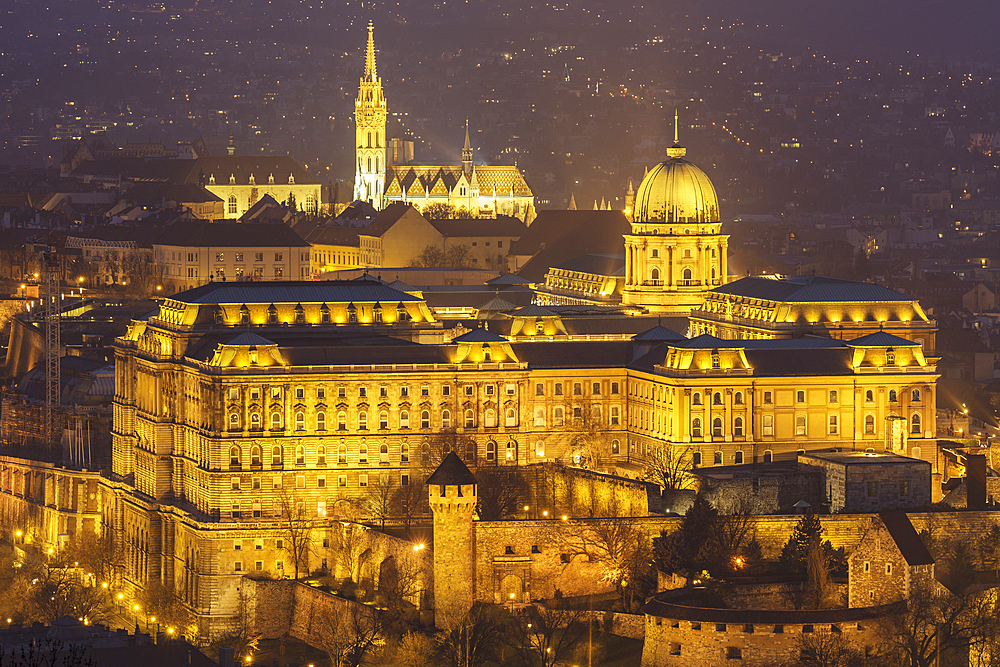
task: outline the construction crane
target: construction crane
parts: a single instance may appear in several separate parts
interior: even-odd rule
[[[61,311],[60,276],[60,263],[57,248],[51,243],[41,252],[42,294],[44,301],[45,367],[46,392],[45,413],[45,444],[53,454],[58,446],[59,435],[56,422],[56,413],[60,404],[60,363],[61,343],[60,320]]]

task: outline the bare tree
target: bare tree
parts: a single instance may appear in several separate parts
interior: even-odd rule
[[[477,470],[478,494],[477,514],[482,521],[493,521],[515,517],[528,493],[528,485],[515,467],[494,467]]]
[[[83,571],[94,576],[98,585],[106,583],[111,587],[115,587],[119,581],[125,566],[125,555],[120,543],[114,539],[113,531],[105,526],[98,535],[89,531],[81,531],[67,547],[66,554],[66,560],[76,562]]]
[[[532,605],[518,613],[509,636],[510,642],[522,664],[528,667],[539,664],[543,667],[553,667],[566,661],[583,639],[587,636],[590,619],[586,611],[581,609],[568,609],[564,605],[546,606]]]
[[[427,219],[450,219],[455,217],[456,209],[454,205],[448,202],[435,202],[424,206],[420,213]]]
[[[393,508],[393,499],[396,487],[395,483],[389,475],[380,475],[377,479],[370,483],[366,490],[364,505],[368,516],[380,521],[381,527],[384,531],[386,519],[392,516]]]
[[[564,553],[587,556],[591,562],[599,564],[603,571],[602,580],[613,586],[618,593],[626,610],[630,609],[637,595],[641,595],[632,584],[643,575],[643,570],[651,568],[651,546],[648,539],[635,526],[633,520],[623,517],[610,517],[572,525],[560,532],[560,548]]]
[[[398,558],[394,556],[387,558],[380,566],[378,589],[378,595],[381,605],[385,607],[387,619],[387,623],[392,623],[400,619],[403,615],[404,611],[418,601],[419,595],[423,591],[426,579],[420,563],[411,553],[401,554]]]
[[[879,621],[880,648],[885,657],[892,658],[894,662],[911,667],[932,667],[950,653],[967,651],[985,653],[991,644],[995,644],[998,627],[992,597],[973,585],[951,591],[934,580],[915,582],[907,602],[900,603],[898,612],[887,616]]]
[[[332,667],[357,667],[363,663],[368,656],[384,644],[384,638],[380,610],[348,600],[334,608],[333,612],[325,617],[325,626],[322,633],[322,646],[328,657]]]
[[[26,609],[30,618],[49,624],[67,615],[77,618],[83,617],[92,622],[105,622],[110,616],[112,606],[108,595],[102,587],[85,585],[75,568],[62,567],[50,564],[43,567],[38,576],[27,589]]]
[[[316,520],[307,516],[304,507],[288,489],[282,489],[278,497],[281,514],[279,523],[281,532],[284,538],[284,548],[291,557],[294,574],[294,579],[298,579],[302,569],[308,570],[309,558],[313,550],[312,539],[312,534],[317,525]]]
[[[867,662],[863,652],[859,650],[841,633],[837,633],[827,630],[803,634],[797,640],[800,656],[799,660],[793,664],[798,667],[861,667],[872,662]]]
[[[357,584],[359,580],[362,566],[365,561],[365,555],[369,553],[367,540],[365,538],[365,526],[355,523],[334,523],[331,532],[332,539],[331,546],[336,562],[341,570],[345,572],[348,578]]]
[[[501,649],[505,644],[509,629],[502,610],[492,605],[477,603],[464,617],[437,635],[437,642],[441,656],[441,663],[453,667],[484,667],[499,663]]]
[[[408,484],[399,486],[394,490],[392,501],[394,510],[402,520],[405,533],[409,535],[411,525],[416,518],[424,513],[423,508],[427,503],[427,494],[423,482],[423,475],[411,475]]]
[[[691,446],[665,444],[663,447],[653,448],[642,459],[644,478],[659,485],[662,490],[679,490],[689,488],[691,484],[690,471],[692,467],[692,450]]]
[[[596,471],[606,471],[612,459],[612,438],[608,431],[604,421],[603,406],[599,401],[591,401],[581,397],[574,399],[574,395],[568,395],[564,404],[565,414],[565,423],[563,429],[568,435],[568,444],[574,458],[574,463]],[[573,391],[577,391],[574,385]]]
[[[244,658],[255,653],[262,635],[257,631],[251,608],[250,593],[241,585],[237,590],[237,608],[227,631],[212,643],[216,648],[225,646],[233,648],[239,664],[242,664]]]
[[[416,267],[427,267],[427,268],[444,266],[444,253],[442,249],[433,245],[427,245],[422,250],[410,263]]]
[[[158,581],[150,580],[138,596],[138,601],[150,616],[155,616],[165,628],[178,628],[182,635],[187,635],[195,621],[195,617],[183,604],[174,592]]]
[[[393,648],[391,658],[385,663],[397,667],[428,667],[437,664],[435,658],[436,646],[432,638],[424,634],[411,631],[402,636]]]

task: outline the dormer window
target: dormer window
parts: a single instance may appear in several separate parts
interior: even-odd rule
[[[298,304],[295,309],[295,324],[305,324],[305,318],[304,311],[301,305],[302,304]]]
[[[254,174],[251,173],[249,176],[249,184],[251,185],[255,185],[255,179]]]
[[[231,174],[230,179],[230,184],[233,185],[236,183],[235,175],[233,174]]]
[[[296,184],[295,183],[294,177],[291,173],[288,178],[288,184],[292,185]]]
[[[213,173],[209,178],[209,184],[211,185],[215,185],[216,183],[215,178]]]
[[[895,353],[893,348],[888,348],[886,352],[886,364],[889,366],[895,366]]]
[[[273,173],[269,175],[268,183],[270,184],[274,184],[274,178]]]
[[[327,305],[324,303],[321,308],[321,322],[324,324],[328,324],[331,322],[331,318],[330,311]]]
[[[721,362],[719,354],[712,354],[712,369],[721,369]]]
[[[250,314],[249,310],[245,304],[241,306],[240,313],[240,320],[241,324],[246,325],[250,325]]]
[[[382,307],[379,302],[376,302],[373,309],[374,311],[374,321],[377,323],[381,323],[383,319]]]
[[[358,320],[357,313],[357,309],[355,305],[351,302],[347,307],[348,317],[348,323],[356,323]]]
[[[276,309],[273,304],[269,306],[268,313],[268,324],[278,324],[278,314]]]

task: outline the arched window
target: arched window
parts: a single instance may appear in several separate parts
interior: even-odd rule
[[[475,464],[477,452],[477,446],[475,440],[471,440],[466,444],[465,455],[465,461],[470,464]]]
[[[692,396],[692,405],[702,405],[702,397],[700,392],[695,392]]]
[[[251,466],[261,466],[261,450],[259,446],[255,445],[251,447]]]
[[[722,437],[723,433],[723,423],[721,417],[714,417],[712,425],[712,433],[713,437]]]
[[[691,269],[687,268],[683,270],[683,280],[688,281],[692,280],[692,273]]]
[[[734,405],[742,405],[744,401],[743,392],[737,391],[734,395]]]
[[[359,464],[367,465],[368,461],[368,448],[366,444],[361,444],[359,447]]]
[[[806,435],[806,415],[795,415],[795,436],[802,436]]]
[[[866,414],[864,422],[864,430],[865,434],[870,435],[875,435],[875,417],[871,414]]]
[[[372,147],[372,134],[370,130],[367,134],[367,147],[370,148]]]
[[[305,465],[305,449],[303,445],[298,445],[296,448],[296,465]]]
[[[921,434],[921,415],[918,413],[913,413],[911,416],[911,428],[910,430],[911,434]]]
[[[295,431],[301,431],[305,430],[305,417],[303,412],[296,412],[295,417]]]
[[[545,453],[545,446],[544,441],[540,440],[536,442],[535,449],[535,455],[538,457],[544,457]]]
[[[387,444],[384,443],[380,446],[379,457],[380,464],[387,464],[389,461],[389,452]]]
[[[490,428],[496,427],[496,412],[492,409],[488,409],[485,411],[484,422],[485,427]],[[467,414],[467,423],[468,421],[468,412]],[[466,427],[470,426],[468,423]]]
[[[451,414],[449,410],[443,410],[441,414],[442,424],[442,428],[451,428]]]
[[[487,442],[486,451],[486,457],[488,462],[494,462],[496,459],[496,443],[492,440]]]
[[[316,416],[316,429],[322,431],[326,430],[326,417],[325,412],[318,412]]]
[[[281,418],[280,413],[273,413],[271,417],[271,430],[281,430]]]
[[[239,467],[241,464],[241,454],[239,446],[232,446],[230,449],[230,467]]]
[[[406,443],[402,443],[400,450],[400,459],[402,463],[409,463],[409,445]]]
[[[913,389],[911,392],[911,402],[917,402],[921,401],[921,393],[919,389]]]
[[[913,447],[911,450],[911,457],[916,459],[920,459],[921,457],[921,448],[919,447]]]
[[[762,420],[762,436],[774,436],[774,419],[773,415],[767,415],[763,415]]]
[[[716,405],[723,405],[722,396],[721,392],[715,392],[713,395],[713,404]]]
[[[368,423],[367,420],[367,411],[360,411],[358,415],[358,430],[367,430]]]
[[[283,465],[283,457],[282,448],[276,445],[272,449],[272,459],[271,463],[272,467],[279,467]]]
[[[612,440],[611,451],[612,455],[616,455],[620,454],[620,441],[616,439]]]
[[[505,421],[505,427],[513,427],[517,425],[516,411],[512,408],[508,408],[506,412]]]
[[[702,427],[701,418],[695,417],[692,421],[691,433],[692,437],[702,437]]]
[[[231,195],[228,199],[228,212],[230,215],[234,215],[238,213],[238,206],[237,199],[235,195]]]
[[[380,411],[379,416],[379,429],[383,430],[387,430],[389,427],[389,420],[387,411]]]
[[[473,428],[475,425],[475,418],[473,410],[467,409],[464,414],[465,428]]]
[[[763,463],[773,463],[773,454],[772,450],[765,450],[763,454]]]
[[[399,429],[409,429],[409,414],[407,410],[401,410],[399,417]]]
[[[895,354],[893,348],[888,348],[886,352],[886,365],[891,366],[895,366]]]
[[[733,436],[741,437],[744,435],[743,428],[744,426],[742,417],[736,417],[734,420]]]
[[[564,408],[560,407],[555,407],[553,410],[553,426],[563,426],[565,422],[564,413]]]
[[[421,459],[422,465],[427,466],[430,462],[430,448],[428,444],[424,443],[421,447]]]
[[[239,430],[239,415],[235,413],[230,414],[229,426],[230,430]]]
[[[347,431],[347,414],[343,411],[339,411],[337,417],[337,431]],[[325,414],[324,416],[324,425],[325,423]],[[317,428],[320,428],[318,422]]]
[[[260,415],[255,413],[251,415],[251,430],[257,431],[261,429],[261,420]]]
[[[890,403],[894,403],[898,401],[898,398],[897,391],[893,389],[889,391],[889,397],[888,399]]]
[[[839,424],[837,415],[829,415],[828,420],[828,432],[830,435],[834,435],[838,434]]]
[[[701,465],[702,461],[702,456],[700,452],[694,452],[692,455],[692,466],[696,467],[697,466]]]
[[[724,457],[723,452],[719,451],[715,451],[713,455],[713,465],[722,465],[724,462]]]
[[[734,464],[739,465],[744,464],[744,454],[741,450],[734,453]]]
[[[346,445],[338,445],[338,464],[343,465],[347,463],[347,449]]]
[[[426,429],[430,428],[430,415],[429,411],[423,410],[425,411],[421,411],[421,428]]]
[[[866,392],[866,396],[865,400],[870,403],[874,401],[873,395],[873,391],[871,390],[867,390]]]
[[[317,466],[326,466],[326,447],[323,445],[319,445],[317,448]]]
[[[660,273],[659,274],[659,269],[654,267],[651,271],[651,280],[655,282],[658,282]]]

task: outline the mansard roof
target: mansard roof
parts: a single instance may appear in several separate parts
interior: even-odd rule
[[[879,331],[871,334],[846,341],[849,346],[854,347],[920,347],[919,343],[883,331]]]
[[[747,277],[713,289],[710,293],[738,296],[780,302],[809,303],[824,302],[913,302],[913,298],[901,293],[876,284],[817,276],[789,276],[777,279],[756,277]]]

